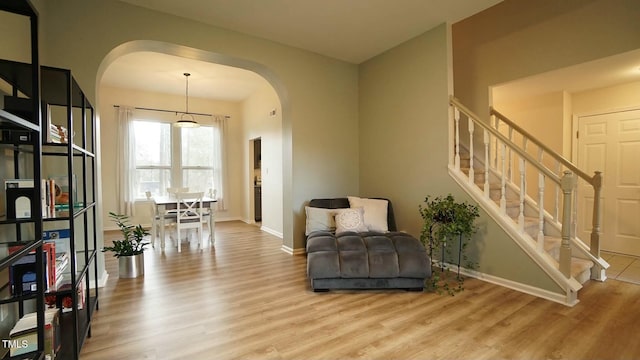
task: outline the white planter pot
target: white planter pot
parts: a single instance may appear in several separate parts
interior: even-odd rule
[[[119,278],[135,278],[144,275],[144,254],[142,253],[137,255],[131,256],[122,256],[118,258],[119,264]]]

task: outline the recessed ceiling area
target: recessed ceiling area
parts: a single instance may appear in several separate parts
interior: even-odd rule
[[[124,55],[113,62],[106,70],[103,76],[101,84],[114,87],[185,96],[186,85],[185,72],[190,73],[189,82],[189,95],[193,97],[230,101],[242,101],[267,81],[254,72],[238,68],[149,51],[141,51]]]
[[[527,96],[532,96],[561,91],[572,93],[593,89],[602,88],[632,82],[640,81],[640,49],[636,50],[552,71],[503,84],[496,85],[492,88],[494,95],[499,96],[501,100],[514,100]]]

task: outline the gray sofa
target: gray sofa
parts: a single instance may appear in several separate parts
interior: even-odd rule
[[[337,235],[330,231],[315,231],[307,235],[306,250],[307,254],[307,274],[310,280],[311,288],[315,291],[327,291],[333,289],[401,289],[423,291],[425,279],[431,276],[431,262],[421,242],[409,234],[397,231],[391,202],[388,200],[387,219],[389,232],[344,232]],[[332,209],[349,208],[348,198],[335,198],[333,199],[315,199],[310,201],[309,206]]]

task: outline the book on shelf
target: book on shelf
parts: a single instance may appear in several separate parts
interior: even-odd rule
[[[36,262],[36,253],[30,253],[15,261],[9,268],[9,281],[11,293],[16,296],[27,295],[35,293],[38,289]],[[42,261],[46,261],[46,256],[44,256]],[[44,284],[48,286],[48,282]]]
[[[10,273],[12,272],[15,265],[25,265],[16,270],[16,277],[12,276],[10,277],[10,281],[14,286],[18,280],[21,285],[21,288],[16,290],[18,295],[28,291],[25,286],[30,284],[29,278],[35,275],[35,249],[26,256],[14,263],[10,269]],[[54,287],[57,281],[56,276],[56,244],[52,241],[44,241],[43,246],[46,286],[45,291]],[[9,253],[13,253],[21,249],[23,246],[12,246],[8,248]],[[23,278],[21,279],[17,279],[18,274],[22,274]]]
[[[55,258],[56,268],[62,263],[64,264],[64,268],[62,271],[58,271],[55,273],[59,274],[70,271],[69,269],[69,261],[71,260],[70,247],[70,228],[63,228],[61,229],[57,229],[47,230],[43,231],[43,235],[42,238],[44,242],[51,242],[55,243],[55,249],[56,253]],[[59,283],[59,282],[56,278],[56,282]]]
[[[45,141],[47,143],[68,143],[68,130],[63,126],[54,124],[52,121],[52,106],[49,104],[47,104],[45,118],[47,125],[48,131],[44,131]]]
[[[13,219],[30,218],[34,214],[36,197],[33,179],[5,179],[5,194],[7,218]]]
[[[37,331],[37,313],[34,312],[26,314],[17,322],[9,333],[9,338],[12,345],[10,349],[10,356],[16,356],[28,353],[33,351],[37,351],[38,346]],[[44,316],[44,321],[45,339],[44,345],[45,355],[49,355],[53,360],[61,346],[61,337],[59,325],[59,317],[60,311],[56,308],[50,308],[45,311]]]

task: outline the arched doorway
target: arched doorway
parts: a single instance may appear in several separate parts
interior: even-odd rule
[[[259,64],[218,54],[173,44],[151,41],[133,41],[114,48],[105,58],[99,68],[96,84],[98,110],[102,113],[100,121],[105,132],[111,132],[111,134],[101,134],[112,139],[115,126],[107,126],[113,122],[112,108],[115,103],[114,97],[105,98],[106,91],[101,83],[108,69],[122,59],[132,54],[150,53],[184,60],[190,64],[200,63],[204,70],[208,66],[230,67],[251,73],[262,80],[260,92],[276,102],[279,109],[278,114],[287,113],[282,87],[269,70]],[[269,232],[283,235],[283,182],[284,170],[283,172],[282,144],[286,140],[282,129],[283,115],[279,120],[280,124],[275,136],[270,137],[271,148],[278,150],[272,152],[273,171],[269,172],[274,178],[270,186],[264,186],[265,196],[272,199],[272,209],[267,213],[279,215],[266,220]],[[230,138],[228,152],[235,156],[229,163],[243,163],[248,161],[248,155],[244,146],[246,139],[262,136],[261,132],[273,133],[273,127],[266,129],[255,128],[256,121],[248,121],[241,126],[236,123],[243,120],[241,114],[251,113],[243,109],[241,112],[230,110],[235,114],[231,117],[234,122],[234,134]],[[236,199],[232,212],[222,215],[235,219],[248,220],[251,209],[248,205],[249,195],[243,192],[250,187],[246,184],[230,191],[229,196]],[[250,177],[243,173],[249,166],[239,166],[229,173],[232,178],[226,180],[229,184],[248,182]],[[170,109],[182,110],[184,106],[184,88],[182,82],[178,82],[174,96],[177,100]],[[162,104],[149,107],[158,108],[165,108],[170,102],[148,100],[155,94],[149,94],[139,98],[149,104]],[[107,171],[114,161],[113,156],[103,149],[102,170]],[[109,177],[101,176],[103,180],[103,193],[109,193],[113,186]],[[103,213],[107,213],[113,200],[105,196]],[[123,105],[138,106],[134,97],[129,96]],[[251,105],[252,101],[235,101],[243,103],[239,107]],[[175,71],[172,76],[181,76],[185,69]],[[98,144],[103,147],[108,145]]]

